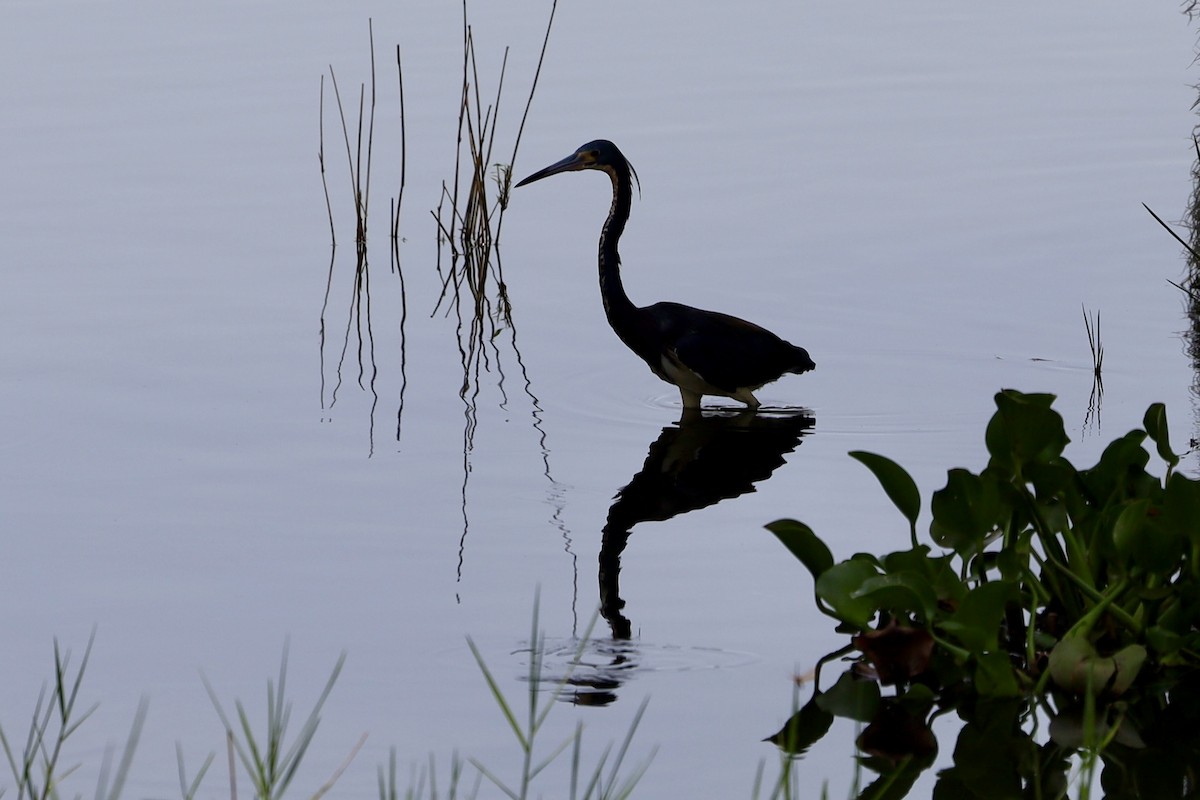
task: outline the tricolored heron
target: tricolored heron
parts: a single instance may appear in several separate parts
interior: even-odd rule
[[[816,368],[806,349],[793,345],[759,326],[736,317],[664,301],[647,307],[635,307],[624,291],[619,270],[618,242],[630,215],[632,183],[637,173],[613,142],[598,139],[581,146],[573,154],[523,179],[517,187],[563,172],[593,169],[605,172],[612,180],[613,196],[610,211],[601,231],[598,256],[601,294],[608,321],[621,340],[642,359],[659,378],[678,387],[685,408],[698,408],[703,394],[732,397],[755,409],[761,405],[752,392],[788,373],[802,373]]]

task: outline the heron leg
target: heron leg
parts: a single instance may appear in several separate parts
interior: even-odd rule
[[[699,409],[701,401],[702,395],[698,393],[680,386],[679,388],[684,408],[691,409]]]
[[[731,397],[746,404],[749,409],[758,409],[761,404],[749,389],[743,388],[734,393]]]

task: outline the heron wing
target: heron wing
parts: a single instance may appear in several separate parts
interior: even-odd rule
[[[676,361],[713,386],[729,392],[746,387],[755,388],[776,379],[787,369],[793,348],[774,334],[752,323],[728,315],[664,303],[663,317],[672,320],[664,329],[669,350],[674,352]]]

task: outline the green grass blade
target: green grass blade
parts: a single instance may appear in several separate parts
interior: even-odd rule
[[[519,794],[511,789],[492,773],[481,763],[474,758],[470,758],[469,761],[476,769],[479,773],[485,777],[513,800],[522,800]]]
[[[618,774],[640,722],[648,705],[649,697],[643,699],[637,710],[610,769],[608,784],[609,788],[615,785]],[[636,774],[638,779],[645,768]],[[609,797],[607,791],[604,796]],[[632,782],[636,784],[637,778]],[[648,761],[645,766],[648,767]]]
[[[548,755],[544,757],[540,763],[530,769],[529,778],[531,780],[551,763],[575,741],[579,732],[574,732],[563,739]]]
[[[594,611],[579,641],[572,659],[568,665],[564,674],[557,682],[551,692],[551,699],[536,719],[530,733],[534,733],[541,727],[557,700],[561,697],[582,660],[586,648],[591,639],[592,633],[600,617],[600,611],[598,606]]]
[[[176,742],[176,752],[181,794],[182,800],[193,800],[205,775],[215,760],[215,752],[210,752],[191,782],[187,781],[183,752],[181,743]]]
[[[471,637],[467,636],[466,641],[486,681],[493,696],[514,733],[517,737],[523,750],[528,751],[531,746],[515,717],[509,705],[491,672],[488,668],[480,652]]]
[[[106,796],[98,792],[97,796],[98,800],[117,800],[120,796],[129,774],[133,759],[148,711],[149,699],[144,696],[140,701],[120,760],[115,773],[111,787]]]
[[[612,745],[610,742],[602,751],[583,794],[583,800],[589,800],[598,789],[602,789],[601,784],[604,767],[611,752]]]

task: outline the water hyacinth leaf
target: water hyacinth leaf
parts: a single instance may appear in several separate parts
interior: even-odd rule
[[[1115,730],[1103,716],[1097,719],[1087,720],[1084,710],[1080,705],[1060,709],[1051,719],[1048,731],[1052,742],[1065,748],[1078,749],[1090,746],[1094,742],[1103,740],[1111,736],[1114,743],[1138,750],[1146,748],[1146,743],[1129,717],[1118,717],[1118,723]],[[1182,793],[1148,793],[1138,793],[1138,797],[1183,797]],[[1144,789],[1145,785],[1139,782],[1139,789]],[[1128,795],[1118,794],[1117,796],[1125,797]]]
[[[1148,501],[1144,500],[1136,500],[1123,505],[1113,525],[1113,541],[1118,555],[1125,560],[1138,559],[1140,552],[1148,542],[1149,537],[1145,537],[1141,535],[1147,517]]]
[[[763,740],[772,742],[784,752],[792,756],[801,756],[827,733],[832,725],[834,715],[820,706],[819,700],[823,694],[817,691],[812,698],[790,718],[779,731]]]
[[[911,550],[889,553],[883,559],[884,569],[890,574],[908,572],[917,576],[932,589],[938,602],[943,602],[956,606],[966,592],[966,587],[951,565],[952,556],[948,555],[935,557],[930,556],[930,547],[923,545]]]
[[[1050,652],[1048,666],[1052,681],[1061,688],[1077,694],[1083,694],[1088,688],[1088,667],[1097,655],[1095,649],[1084,637],[1068,637],[1059,641]],[[1097,676],[1094,672],[1091,679],[1091,686],[1103,685],[1109,675]]]
[[[1147,503],[1146,514],[1140,537],[1136,545],[1134,560],[1149,572],[1166,579],[1178,571],[1183,564],[1182,560],[1186,543],[1183,532],[1177,527],[1165,520],[1157,507]],[[1193,527],[1200,523],[1200,518],[1194,518]],[[1166,587],[1160,587],[1160,591]]]
[[[860,735],[857,741],[859,749],[872,756],[886,760],[890,765],[895,765],[906,759],[915,759],[927,763],[937,751],[937,741],[932,731],[922,715],[916,715],[890,697],[883,700],[877,713]],[[871,797],[875,795],[865,794],[861,796]]]
[[[1052,649],[1049,658],[1049,670],[1054,683],[1065,690],[1082,695],[1090,690],[1094,696],[1104,692],[1120,694],[1127,690],[1135,679],[1146,657],[1146,650],[1141,645],[1130,645],[1110,657],[1099,656],[1094,647],[1085,638],[1072,636],[1063,639]]]
[[[1093,467],[1080,473],[1080,477],[1090,493],[1102,503],[1123,490],[1129,475],[1143,471],[1149,460],[1149,455],[1142,445],[1146,437],[1144,431],[1132,431],[1124,436],[1111,442],[1104,450],[1097,464]]]
[[[890,685],[905,683],[929,670],[935,642],[928,630],[900,625],[893,622],[884,628],[853,637],[852,644],[866,656],[876,673],[881,684]]]
[[[992,458],[1009,469],[1015,469],[1029,463],[1045,463],[1060,455],[1069,441],[1060,415],[1050,407],[1055,397],[1049,394],[1025,394],[1012,390],[1003,390],[995,395],[997,411],[989,423],[985,435],[985,442]]]
[[[933,800],[995,800],[1024,797],[1021,764],[1037,763],[1038,747],[1020,724],[1022,705],[1014,700],[976,704],[974,708],[965,710],[966,724],[960,732],[953,751],[954,766],[941,772],[932,796]],[[1055,793],[1043,797],[1066,797]]]
[[[983,584],[970,591],[962,601],[959,608],[950,619],[941,624],[942,629],[953,636],[975,656],[999,650],[998,635],[1007,604],[1018,599],[1018,588],[1015,583],[1002,580]]]
[[[1179,473],[1173,473],[1167,481],[1163,501],[1161,523],[1172,530],[1175,534],[1184,537],[1195,547],[1200,545],[1200,482]]]
[[[1171,663],[1172,657],[1180,651],[1184,644],[1184,638],[1177,633],[1161,626],[1153,626],[1146,630],[1145,635],[1146,641],[1155,652],[1158,660],[1165,663]]]
[[[897,698],[898,702],[912,713],[924,716],[928,714],[937,700],[937,696],[930,687],[919,683],[914,683],[908,687],[906,691]]]
[[[1023,471],[1023,477],[1033,485],[1035,496],[1042,498],[1069,496],[1076,491],[1076,469],[1064,459],[1057,459],[1048,463],[1033,463],[1026,466]]]
[[[932,520],[929,533],[937,544],[951,548],[961,554],[971,554],[979,551],[987,538],[1002,520],[1004,512],[1000,491],[993,475],[976,475],[963,468],[948,470],[946,486],[934,493],[931,502]]]
[[[896,462],[884,456],[864,451],[851,451],[848,455],[857,460],[869,469],[879,482],[889,498],[914,527],[920,512],[920,495],[917,485],[910,475]]]
[[[856,593],[866,581],[879,575],[878,570],[872,562],[864,558],[854,558],[837,564],[824,571],[816,580],[816,594],[830,606],[835,617],[860,629],[866,628],[878,609],[869,598],[856,597]]]
[[[923,622],[929,623],[933,620],[937,607],[937,596],[927,580],[918,574],[907,572],[897,572],[867,578],[851,596],[856,599],[868,600],[874,608],[887,610],[895,614],[905,611],[915,612]]]
[[[1131,644],[1114,653],[1111,659],[1115,665],[1115,675],[1111,683],[1107,688],[1110,693],[1117,696],[1124,694],[1132,685],[1145,662],[1147,657],[1147,650],[1139,644]]]
[[[869,722],[874,716],[880,704],[880,686],[874,681],[856,679],[848,669],[839,678],[833,687],[816,698],[817,705],[822,709],[838,717],[846,718],[862,722]]]
[[[981,696],[990,698],[1013,697],[1020,695],[1020,691],[1015,678],[1012,665],[1008,654],[1004,652],[989,652],[975,655],[974,685],[976,690]]]
[[[810,572],[816,580],[835,563],[830,550],[806,524],[790,519],[782,519],[771,523],[766,526]]]
[[[1155,442],[1158,454],[1173,469],[1179,462],[1179,457],[1173,453],[1170,447],[1165,405],[1161,403],[1154,403],[1147,409],[1143,421],[1143,425],[1150,438]]]

